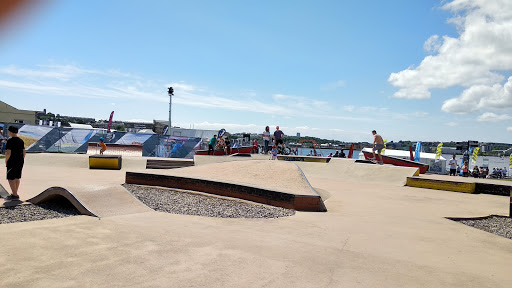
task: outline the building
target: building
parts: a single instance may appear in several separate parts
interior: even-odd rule
[[[218,130],[209,130],[193,129],[189,129],[177,127],[172,127],[171,132],[171,136],[184,137],[193,137],[205,139],[209,139],[218,133]],[[168,120],[153,120],[153,126],[154,124],[153,131],[157,134],[162,134],[164,129],[168,124]]]
[[[0,122],[7,123],[12,123],[27,124],[36,125],[36,111],[25,110],[21,110],[7,104],[7,103],[0,101]]]

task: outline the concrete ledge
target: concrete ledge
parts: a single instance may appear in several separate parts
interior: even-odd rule
[[[450,181],[438,180],[422,178],[411,177],[407,177],[406,186],[422,188],[441,190],[458,192],[469,193],[475,193],[476,187],[476,183],[471,183]]]
[[[99,217],[89,209],[74,196],[71,192],[64,188],[60,187],[52,187],[47,189],[38,195],[26,201],[35,204],[43,203],[50,200],[60,197],[67,199],[82,215],[84,215]]]
[[[90,156],[89,157],[89,168],[92,169],[105,169],[120,170],[122,166],[122,156],[120,155],[92,155]]]
[[[507,185],[502,185],[491,183],[472,182],[458,181],[452,181],[432,179],[417,177],[407,177],[406,186],[440,190],[469,193],[498,195],[503,196],[511,196],[512,187]]]
[[[126,172],[126,177],[125,182],[128,184],[133,184],[165,187],[197,191],[218,195],[242,199],[269,205],[290,209],[294,209],[300,211],[309,211],[322,212],[327,211],[320,196],[316,195],[299,195],[269,190],[237,184],[215,181],[185,177],[181,177],[168,175],[161,175],[144,173]]]
[[[146,163],[146,169],[170,169],[186,167],[194,166],[194,161],[192,160],[164,160],[148,159]]]

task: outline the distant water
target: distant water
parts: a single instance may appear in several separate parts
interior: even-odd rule
[[[493,156],[479,156],[475,164],[479,166],[488,166],[492,171],[492,168],[507,168],[508,170],[509,164],[509,157],[504,157],[504,158]],[[321,150],[323,156],[328,156],[330,152],[334,155],[338,151],[342,150],[331,149],[317,149],[317,154],[319,150]],[[300,149],[299,147],[298,151],[300,155],[305,156],[313,149]],[[452,158],[452,154],[441,154],[446,160],[447,166],[448,168],[448,161]],[[360,150],[354,150],[353,156],[354,160],[359,158]],[[456,159],[459,166],[462,166],[461,162],[462,160],[462,155],[456,155]],[[349,150],[343,150],[347,157],[348,157]],[[471,170],[475,165],[472,161],[470,165]]]

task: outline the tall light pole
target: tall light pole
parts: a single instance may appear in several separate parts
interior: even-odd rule
[[[172,102],[172,98],[174,91],[172,87],[169,87],[168,90],[168,94],[170,98],[169,107],[169,113],[168,130],[168,135],[171,135],[171,112]]]

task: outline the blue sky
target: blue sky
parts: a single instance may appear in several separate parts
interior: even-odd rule
[[[20,109],[49,111],[60,114],[106,119],[114,109],[116,120],[148,121],[168,119],[168,86],[175,87],[172,112],[172,125],[209,129],[224,128],[231,132],[262,132],[264,127],[279,125],[287,135],[301,134],[344,141],[372,141],[371,130],[376,129],[386,140],[462,141],[467,139],[509,143],[512,132],[512,77],[512,4],[507,1],[462,0],[448,1],[252,1],[63,1],[52,1],[17,16],[0,30],[0,99]]]

